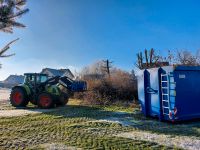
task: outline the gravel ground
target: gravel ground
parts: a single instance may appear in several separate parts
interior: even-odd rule
[[[140,131],[133,131],[131,132],[126,132],[115,135],[113,136],[128,138],[136,140],[143,140],[157,143],[158,144],[167,146],[171,147],[175,147],[190,150],[200,150],[200,138],[189,136],[191,137],[185,136],[173,136],[169,135],[152,133],[148,132]],[[94,122],[102,122],[117,123],[121,124],[123,126],[131,126],[135,124],[131,122],[126,119],[119,117],[120,118],[115,117],[111,117],[109,118],[97,120]]]
[[[11,117],[22,116],[31,114],[35,114],[54,111],[58,110],[56,109],[39,109],[35,108],[37,109],[20,109],[6,110],[0,110],[0,117]]]
[[[11,106],[9,102],[10,90],[11,89],[0,88],[0,112],[2,110],[6,110],[11,109]]]
[[[70,145],[70,147],[63,144],[57,143],[53,143],[49,144],[45,144],[41,145],[41,147],[47,150],[83,150],[81,148],[71,147]]]
[[[195,137],[177,136],[173,136],[173,137],[169,135],[159,134],[150,133],[141,131],[136,131],[132,132],[129,132],[121,133],[115,136],[120,137],[128,138],[136,140],[142,140],[154,142],[162,145],[176,147],[189,150],[200,150],[200,140]]]
[[[0,101],[4,101],[9,99],[10,91],[10,89],[8,89],[0,88]]]

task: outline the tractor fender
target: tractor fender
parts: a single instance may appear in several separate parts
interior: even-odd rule
[[[55,85],[48,86],[48,84],[45,88],[45,90],[49,93],[53,95],[59,96],[60,94],[58,87]]]
[[[28,86],[24,84],[24,85],[21,86],[25,89],[25,90],[28,96],[31,95],[31,91],[29,87],[30,86]]]
[[[30,88],[26,85],[17,85],[19,86],[14,86],[12,89],[12,90],[16,88],[21,88],[26,94],[28,97],[31,93]]]

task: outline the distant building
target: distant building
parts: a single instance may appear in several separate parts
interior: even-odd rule
[[[55,69],[49,68],[46,68],[42,69],[41,73],[47,74],[49,77],[60,76],[66,76],[72,79],[74,78],[74,76],[70,70],[68,69]]]
[[[21,85],[24,81],[24,76],[22,75],[10,75],[10,76],[2,82],[16,85],[21,83]]]
[[[0,87],[10,88],[16,85],[22,84],[24,81],[24,76],[22,75],[11,75],[3,81],[0,82]]]

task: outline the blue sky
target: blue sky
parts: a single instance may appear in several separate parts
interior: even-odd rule
[[[15,29],[13,34],[0,33],[0,45],[1,47],[10,41],[18,37],[21,39],[13,45],[9,52],[13,52],[17,54],[13,57],[0,60],[4,67],[0,71],[0,80],[4,79],[10,74],[22,74],[25,72],[39,72],[43,67],[62,68],[70,67],[74,72],[74,69],[79,70],[83,67],[96,61],[96,60],[107,59],[114,61],[113,65],[129,71],[133,68],[137,52],[146,48],[149,49],[153,47],[161,54],[165,53],[168,49],[175,50],[187,49],[194,52],[200,48],[200,0],[58,0],[28,0],[28,7],[31,11],[20,19],[28,28],[22,29]]]

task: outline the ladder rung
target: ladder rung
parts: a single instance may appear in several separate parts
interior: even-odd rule
[[[164,113],[162,114],[167,115],[168,115],[170,114]]]
[[[169,100],[163,100],[161,101],[168,102],[169,104]]]
[[[168,87],[162,87],[162,89],[168,89]]]
[[[175,76],[172,74],[161,74],[161,76]]]
[[[168,95],[170,94],[166,94],[162,93],[162,95]]]
[[[169,107],[167,107],[163,106],[164,109],[169,109]]]
[[[167,81],[160,81],[163,82],[169,82]]]

